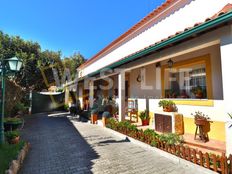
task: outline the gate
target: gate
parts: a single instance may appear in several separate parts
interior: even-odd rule
[[[46,93],[39,93],[36,92],[32,93],[32,114],[38,113],[49,112],[63,110],[64,106],[64,98],[65,94],[63,93],[50,93],[44,92]]]

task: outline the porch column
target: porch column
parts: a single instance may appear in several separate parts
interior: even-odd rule
[[[232,36],[230,32],[230,35],[223,38],[221,38],[221,47],[220,45],[221,51],[221,58],[222,74],[223,88],[223,92],[225,111],[226,118],[225,120],[227,121],[225,127],[226,125],[226,151],[227,155],[232,154],[232,126],[230,129],[230,124],[232,124],[232,121],[227,114],[228,113],[232,113],[232,101],[231,82],[231,76],[232,68],[231,70],[232,62],[231,56],[232,44]]]
[[[119,111],[119,121],[121,121],[125,120],[125,72],[123,71],[121,71],[118,76],[118,93],[119,101],[118,99]]]
[[[69,88],[67,84],[68,84],[66,80],[65,89],[65,104],[68,105],[69,103]]]
[[[89,107],[92,108],[93,107],[94,99],[94,81],[92,80],[90,80],[89,85]]]

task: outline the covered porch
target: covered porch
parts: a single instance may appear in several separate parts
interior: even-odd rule
[[[171,113],[170,124],[166,125],[172,130],[163,132],[171,132],[175,133],[175,125],[177,122],[173,116],[178,113],[182,115],[183,129],[183,134],[188,144],[203,148],[208,147],[212,150],[223,152],[227,149],[227,154],[229,149],[227,131],[228,133],[227,120],[228,104],[232,99],[231,93],[227,86],[229,86],[228,82],[230,78],[227,73],[229,72],[231,61],[226,53],[231,42],[226,36],[230,35],[230,26],[226,26],[208,33],[174,45],[171,45],[167,48],[147,54],[133,61],[130,61],[107,71],[103,71],[105,75],[95,74],[88,80],[88,97],[90,108],[94,105],[94,99],[101,95],[104,97],[115,98],[117,105],[118,113],[117,111],[118,119],[121,121],[126,119],[134,122],[141,127],[141,118],[131,120],[128,113],[128,109],[133,108],[138,115],[146,109],[150,117],[149,127],[157,131],[157,122],[155,114],[170,115],[164,112],[159,106],[159,101],[163,99],[172,100],[176,105],[179,110],[175,113]],[[198,143],[194,138],[196,127],[194,122],[194,118],[191,114],[197,111],[200,111],[209,116],[211,121],[208,133],[209,141],[205,143]],[[108,88],[101,90],[98,85],[108,86]],[[113,84],[109,87],[109,82]],[[168,122],[164,122],[160,124],[163,124]],[[218,148],[214,148],[216,145]]]

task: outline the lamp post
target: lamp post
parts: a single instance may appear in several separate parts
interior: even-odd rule
[[[22,64],[22,61],[16,57],[12,57],[14,58],[6,59],[2,59],[0,63],[1,82],[1,104],[0,127],[0,144],[3,144],[4,142],[4,121],[5,103],[5,79],[7,75],[18,72],[21,68]]]

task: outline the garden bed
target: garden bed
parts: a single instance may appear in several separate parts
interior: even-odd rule
[[[7,143],[0,146],[0,174],[5,174],[7,173],[12,174],[16,174],[18,171],[27,153],[29,148],[29,144],[23,141],[22,141],[17,144],[7,144]]]
[[[161,150],[176,156],[190,162],[203,167],[214,171],[219,173],[226,174],[232,173],[232,154],[228,157],[226,157],[224,153],[222,156],[216,155],[215,154],[203,153],[193,148],[189,148],[188,146],[184,146],[182,143],[183,140],[177,135],[175,134],[165,134],[159,135],[153,130],[149,129],[142,131],[144,130],[138,129],[135,125],[129,124],[131,123],[127,121],[119,122],[113,119],[110,119],[107,124],[106,126],[109,128],[128,136],[145,143],[149,145],[153,146]]]

